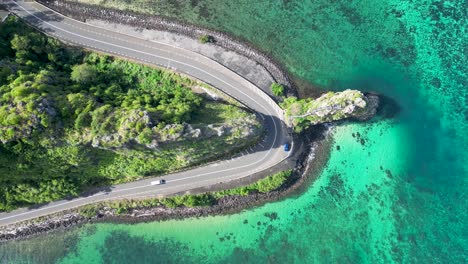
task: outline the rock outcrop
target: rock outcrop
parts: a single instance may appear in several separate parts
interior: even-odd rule
[[[378,96],[374,95],[365,95],[361,92],[356,90],[346,90],[342,92],[329,92],[316,99],[298,99],[294,97],[287,98],[282,105],[285,110],[287,119],[296,129],[300,130],[311,125],[313,125],[346,119],[368,120],[375,115],[379,102]]]
[[[232,119],[229,123],[209,124],[190,124],[186,123],[178,124],[169,124],[159,128],[151,123],[151,119],[142,114],[137,122],[142,120],[145,127],[149,128],[151,132],[146,142],[139,137],[131,137],[130,134],[137,134],[134,128],[123,124],[113,133],[109,133],[101,135],[92,135],[91,131],[82,131],[81,135],[74,136],[82,138],[76,142],[80,144],[87,144],[90,140],[92,146],[96,148],[107,149],[112,150],[137,144],[150,149],[155,149],[164,144],[189,140],[199,140],[214,137],[233,136],[247,138],[256,135],[260,129],[260,125],[254,114],[249,114],[245,117],[241,119]],[[131,116],[127,119],[131,119],[132,115]],[[134,119],[129,122],[134,122]]]
[[[21,139],[26,139],[31,137],[35,131],[42,129],[56,116],[56,111],[46,98],[39,98],[38,99],[31,101],[29,106],[26,102],[20,100],[18,101],[14,101],[8,104],[0,105],[0,142],[4,144]],[[30,105],[34,105],[33,110],[29,109]]]

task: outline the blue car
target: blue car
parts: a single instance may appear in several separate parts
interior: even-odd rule
[[[284,151],[289,151],[290,149],[290,144],[289,143],[285,143],[284,146]]]

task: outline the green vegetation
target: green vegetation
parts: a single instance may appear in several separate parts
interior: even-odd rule
[[[164,206],[168,208],[188,207],[192,208],[202,206],[208,206],[213,205],[216,201],[212,195],[208,194],[198,194],[196,195],[186,195],[170,197],[160,199],[156,198],[149,199],[135,200],[128,199],[124,200],[112,201],[99,202],[99,203],[82,206],[78,208],[78,213],[83,216],[90,218],[96,216],[97,213],[104,208],[109,208],[114,210],[117,215],[125,214],[134,209],[150,208],[158,206]]]
[[[283,96],[284,94],[284,86],[283,86],[280,84],[276,83],[272,83],[270,87],[272,91],[275,96]]]
[[[228,123],[240,119],[249,119],[250,113],[243,111],[239,111],[239,107],[237,107],[231,104],[209,101],[204,101],[202,105],[201,109],[194,114],[191,123],[193,124],[202,123],[200,124],[213,123]]]
[[[258,181],[249,185],[236,188],[219,191],[213,193],[213,196],[218,199],[227,196],[231,196],[236,195],[245,196],[256,192],[263,193],[267,193],[277,189],[283,184],[285,183],[288,178],[292,173],[292,170],[286,170],[288,171],[283,171],[272,175]]]
[[[194,207],[214,205],[218,199],[228,196],[246,196],[253,193],[267,193],[277,189],[285,183],[288,178],[292,174],[292,170],[287,170],[267,177],[249,185],[215,192],[211,192],[200,194],[190,194],[163,198],[159,199],[157,198],[133,200],[129,200],[109,201],[83,206],[78,209],[78,213],[86,217],[94,217],[98,212],[104,208],[110,208],[115,210],[116,214],[125,214],[134,209],[149,208],[159,206],[164,206],[168,208],[187,207]]]
[[[36,32],[12,16],[0,25],[0,116],[0,211],[9,210],[21,206],[46,202],[74,195],[91,187],[134,180],[145,176],[165,173],[221,157],[255,142],[259,138],[258,134],[247,134],[238,124],[250,119],[249,127],[259,128],[259,124],[252,115],[236,107],[225,104],[215,104],[192,92],[191,87],[203,84],[176,74],[129,62],[68,47],[53,39]],[[208,134],[193,138],[183,135],[188,123],[192,123],[193,129],[206,127],[214,122],[232,125],[235,129],[220,136]],[[195,204],[199,201],[188,200],[185,204]]]
[[[169,208],[174,208],[183,206],[187,207],[208,206],[213,205],[215,201],[215,200],[212,195],[208,194],[198,194],[196,195],[186,195],[170,197],[165,198],[160,200],[160,203],[165,206]]]
[[[203,44],[210,43],[214,42],[214,37],[209,35],[201,35],[199,38],[199,42]]]

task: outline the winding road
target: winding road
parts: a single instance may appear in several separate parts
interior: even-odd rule
[[[167,184],[151,186],[150,182],[158,178],[149,178],[134,182],[112,186],[88,196],[83,196],[68,200],[63,200],[32,208],[23,208],[6,213],[0,213],[0,226],[14,223],[50,214],[95,202],[109,199],[164,195],[177,193],[222,182],[226,182],[245,177],[272,167],[287,158],[289,153],[283,150],[282,145],[287,142],[291,142],[284,120],[283,112],[275,102],[259,88],[229,69],[218,63],[197,53],[162,43],[149,41],[118,33],[90,25],[68,18],[49,9],[35,2],[15,1],[6,1],[2,0],[10,11],[45,33],[62,41],[89,49],[110,54],[140,62],[170,69],[193,77],[203,81],[224,92],[242,103],[257,113],[263,121],[267,132],[263,141],[237,157],[200,167],[163,176]]]

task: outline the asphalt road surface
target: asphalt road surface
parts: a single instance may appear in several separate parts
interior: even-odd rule
[[[282,146],[291,140],[288,135],[286,126],[283,121],[283,112],[274,101],[257,87],[232,71],[216,62],[197,53],[162,43],[152,42],[92,26],[63,16],[35,2],[14,1],[3,1],[7,6],[9,10],[40,30],[67,43],[149,64],[167,68],[193,77],[203,81],[221,90],[242,103],[257,113],[264,124],[267,133],[263,141],[249,150],[232,158],[185,171],[124,184],[110,186],[87,196],[83,196],[68,200],[62,200],[31,208],[23,208],[7,213],[0,213],[0,226],[26,220],[95,202],[110,199],[165,195],[181,192],[222,182],[238,179],[269,168],[284,160],[290,152],[285,152]],[[161,178],[167,179],[165,185],[151,185],[150,182]]]

